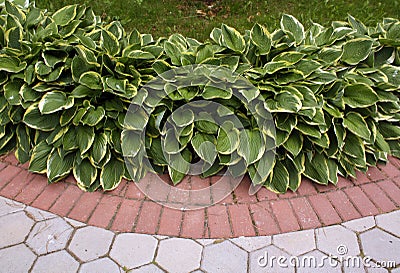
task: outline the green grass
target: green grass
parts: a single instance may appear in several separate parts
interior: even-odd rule
[[[208,36],[213,27],[225,23],[234,27],[241,31],[251,28],[254,23],[258,22],[267,25],[269,30],[273,30],[278,24],[282,13],[292,14],[307,26],[313,21],[327,26],[331,21],[340,20],[345,20],[348,13],[368,24],[374,24],[386,17],[393,17],[398,18],[400,13],[400,0],[318,0],[269,0],[265,1],[255,0],[222,0],[218,1],[212,0],[143,0],[141,5],[136,4],[136,0],[40,0],[35,1],[39,7],[54,10],[66,5],[74,3],[83,3],[93,8],[97,15],[101,15],[104,20],[108,21],[112,19],[119,18],[124,26],[128,29],[136,28],[143,33],[150,33],[157,37],[178,33],[204,41]]]

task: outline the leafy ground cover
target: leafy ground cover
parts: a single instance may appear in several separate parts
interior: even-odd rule
[[[255,22],[266,25],[270,31],[279,26],[279,21],[283,13],[291,14],[297,18],[307,27],[311,25],[311,20],[325,26],[336,20],[345,20],[349,13],[369,25],[375,24],[385,17],[397,17],[400,13],[400,0],[383,0],[379,1],[371,0],[290,0],[286,1],[276,0],[263,1],[259,0],[222,0],[218,1],[208,0],[203,1],[197,0],[145,0],[139,5],[136,0],[115,1],[109,0],[36,0],[37,5],[42,8],[46,8],[53,11],[69,4],[84,4],[93,8],[96,14],[109,21],[114,18],[119,18],[128,30],[136,28],[142,33],[150,33],[157,37],[170,35],[174,33],[180,33],[186,36],[205,41],[213,28],[219,26],[223,23],[234,26],[241,32],[252,27]]]

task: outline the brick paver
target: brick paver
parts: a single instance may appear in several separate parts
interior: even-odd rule
[[[344,192],[340,191],[335,191],[337,192],[331,192],[327,194],[328,197],[331,202],[340,216],[345,221],[354,220],[352,219],[360,218],[361,216]]]
[[[270,204],[273,212],[276,218],[277,218],[278,224],[282,232],[288,232],[298,230],[300,227],[298,222],[295,216],[292,208],[288,200],[279,200],[277,201],[272,201]]]
[[[226,207],[222,205],[216,205],[209,207],[207,210],[208,221],[208,225],[210,233],[210,237],[213,238],[231,237],[232,235],[231,228],[230,224]]]
[[[124,232],[129,232],[133,230],[136,219],[142,203],[142,201],[134,200],[124,199],[116,215],[112,225],[112,229],[117,231]]]
[[[103,195],[103,197],[98,205],[94,211],[88,222],[90,224],[98,227],[102,227],[105,228],[109,226],[110,222],[114,216],[117,209],[122,201],[122,198],[115,196]]]
[[[135,232],[194,238],[216,238],[240,236],[271,235],[279,233],[330,225],[359,218],[365,216],[394,211],[400,207],[400,159],[390,157],[387,165],[379,165],[378,168],[372,167],[366,173],[358,172],[356,179],[339,177],[337,186],[331,184],[327,186],[319,185],[304,178],[297,192],[288,191],[284,194],[276,194],[263,187],[254,195],[249,195],[250,180],[247,175],[233,193],[216,205],[207,208],[191,211],[181,211],[162,206],[146,199],[135,183],[123,180],[118,188],[104,194],[100,192],[85,193],[78,188],[72,174],[63,181],[49,185],[45,176],[27,172],[27,164],[20,165],[16,162],[14,154],[0,158],[0,195],[4,196],[41,209],[85,223],[122,232]],[[202,180],[198,176],[189,176],[177,187],[195,190],[205,188],[213,184],[222,177],[216,176]],[[165,175],[161,178],[170,183]]]

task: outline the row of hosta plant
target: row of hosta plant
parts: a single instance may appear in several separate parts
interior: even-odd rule
[[[115,188],[123,177],[131,179],[124,162],[121,138],[126,137],[136,149],[127,152],[134,168],[132,174],[137,182],[151,167],[159,172],[168,171],[176,184],[181,180],[187,170],[174,171],[162,150],[170,157],[179,153],[187,160],[196,161],[200,159],[207,163],[216,162],[203,176],[213,175],[226,166],[231,166],[235,175],[249,173],[254,182],[277,192],[297,189],[303,175],[320,184],[336,183],[338,174],[354,176],[356,170],[366,171],[367,167],[386,160],[389,153],[400,158],[400,92],[400,22],[396,19],[385,19],[374,27],[368,27],[349,15],[348,22],[332,22],[328,28],[314,23],[308,30],[291,15],[283,15],[280,29],[269,32],[265,26],[257,24],[250,30],[241,33],[226,25],[214,29],[210,35],[210,40],[204,43],[178,34],[165,38],[154,39],[151,35],[134,31],[127,33],[119,22],[102,23],[90,8],[77,5],[67,6],[54,13],[39,9],[32,4],[25,8],[6,1],[0,12],[0,154],[14,150],[20,163],[28,162],[31,172],[47,174],[50,183],[57,182],[72,172],[82,189],[93,191],[100,187],[106,191]],[[158,91],[166,96],[158,105],[151,105],[151,95],[139,89],[160,74],[173,68],[195,64],[206,64],[224,67],[249,79],[258,89],[245,94],[246,101],[235,98],[231,91],[200,86],[167,92],[168,86],[161,86]],[[168,133],[162,129],[171,113],[183,105],[200,99],[216,102],[231,110],[244,126],[241,130],[237,130],[227,123],[223,130],[211,122],[194,122],[190,119],[176,121],[179,145],[164,147],[161,140]],[[266,132],[255,121],[248,107],[261,97],[266,101],[255,108],[271,112],[276,128],[276,155],[264,157],[268,149],[259,152],[263,140],[254,132]],[[124,119],[132,100],[139,106],[146,103],[152,110],[124,128]],[[218,156],[212,159],[201,144],[206,141],[214,142]],[[240,144],[242,134],[260,146]],[[215,121],[227,114],[217,111],[208,117]],[[146,132],[144,141],[136,136]]]

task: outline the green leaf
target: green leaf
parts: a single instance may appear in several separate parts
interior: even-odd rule
[[[100,183],[102,187],[105,191],[109,191],[114,189],[118,186],[122,179],[124,174],[124,162],[116,159],[115,158],[111,158],[109,162],[105,165],[101,172],[100,177]]]
[[[66,6],[58,10],[54,13],[52,17],[57,25],[61,26],[65,26],[69,24],[75,17],[76,15],[77,5],[68,5],[70,6]]]
[[[22,71],[27,67],[27,63],[25,62],[20,62],[20,60],[16,58],[2,54],[1,56],[0,54],[0,71],[3,71],[13,73],[18,73]]]
[[[297,45],[301,44],[305,37],[304,28],[302,24],[294,17],[291,15],[284,14],[281,19],[280,24],[283,31],[290,36],[292,36],[295,41]]]
[[[233,123],[229,121],[228,121],[223,124],[219,130],[217,139],[217,143],[216,148],[218,152],[218,153],[226,155],[232,154],[238,147],[239,145],[239,129],[235,128]]]
[[[235,29],[224,24],[222,24],[221,28],[222,34],[222,38],[228,48],[232,50],[237,52],[242,53],[246,50],[246,46],[245,41],[241,34]]]
[[[302,134],[316,138],[320,138],[321,136],[321,132],[316,127],[304,124],[305,123],[298,123],[296,127],[296,129],[302,133]]]
[[[399,125],[395,125],[387,122],[380,122],[378,125],[380,133],[382,134],[385,140],[399,140],[400,138],[400,127]]]
[[[121,145],[123,152],[124,156],[130,157],[134,157],[139,153],[143,146],[144,145],[143,140],[144,136],[135,131],[128,130],[124,130],[122,133],[121,140]]]
[[[90,159],[94,165],[98,165],[103,160],[106,155],[107,151],[108,139],[106,134],[105,133],[101,133],[96,135],[91,148],[90,153]]]
[[[194,114],[192,110],[188,109],[181,109],[183,110],[175,111],[173,112],[171,118],[175,125],[179,127],[185,127],[193,123],[194,119]]]
[[[250,37],[253,43],[257,46],[258,52],[260,55],[264,55],[268,54],[271,48],[272,40],[271,41],[271,36],[267,29],[263,26],[257,23],[256,23],[251,30],[250,35]]]
[[[55,129],[58,124],[59,126],[59,116],[55,114],[49,115],[42,115],[39,109],[38,104],[39,103],[35,103],[28,107],[23,117],[23,122],[30,127],[34,129],[45,131],[51,131]]]
[[[29,171],[42,174],[46,173],[47,167],[47,160],[51,151],[53,147],[49,145],[44,141],[43,141],[34,147],[32,152],[29,167]]]
[[[361,83],[350,85],[349,85],[344,88],[344,92],[343,97],[345,104],[346,104],[353,108],[362,108],[370,106],[375,104],[375,103],[379,101],[379,98],[375,91],[369,86],[365,84]]]
[[[81,121],[83,125],[87,125],[92,127],[95,126],[100,123],[100,122],[105,116],[105,111],[103,107],[101,106],[100,106],[96,108],[93,107],[89,108],[85,115],[82,117]]]
[[[354,158],[365,158],[365,150],[364,145],[361,139],[355,135],[350,133],[349,132],[346,136],[343,148],[343,152],[350,156]]]
[[[221,98],[222,99],[230,99],[232,96],[232,91],[231,89],[227,90],[214,87],[215,86],[206,85],[201,95],[204,99],[208,100]]]
[[[76,132],[76,141],[78,145],[80,151],[82,155],[88,151],[94,142],[95,136],[94,128],[93,127],[85,126],[78,126],[75,128]]]
[[[70,108],[73,106],[74,100],[73,98],[69,99],[66,97],[65,93],[64,93],[60,91],[55,91],[53,92],[49,92],[44,95],[40,101],[38,105],[41,114],[50,114],[61,110]]]
[[[101,32],[101,36],[100,45],[106,50],[109,55],[114,56],[118,54],[120,50],[120,46],[118,40],[112,33],[108,31],[103,29]]]
[[[363,117],[358,113],[354,112],[349,112],[345,117],[343,120],[343,126],[354,134],[358,136],[367,141],[369,141],[371,136],[371,134],[367,124]]]
[[[281,161],[277,160],[275,163],[270,180],[268,187],[269,186],[274,191],[278,193],[283,193],[287,191],[289,184],[289,173],[285,166],[283,165]]]
[[[71,153],[66,155],[61,156],[58,150],[57,149],[53,149],[53,150],[49,156],[47,162],[47,174],[49,183],[53,183],[58,181],[67,176],[71,171],[72,170],[75,157],[75,154]]]
[[[181,65],[181,58],[182,54],[181,51],[178,46],[177,46],[173,43],[169,41],[166,41],[164,44],[164,50],[169,58],[170,58],[173,65]]]
[[[83,186],[88,187],[91,185],[96,181],[97,175],[97,168],[92,165],[88,159],[84,159],[78,164],[75,160],[75,163],[73,169],[73,174],[78,184],[85,185]]]
[[[18,81],[10,81],[3,86],[4,92],[4,96],[7,100],[10,105],[20,105],[21,101],[20,90],[22,86],[22,82]]]
[[[329,180],[329,170],[328,166],[327,159],[324,155],[317,153],[316,153],[311,160],[306,160],[305,164],[305,168],[304,175],[310,179],[320,184],[322,184],[327,185]]]
[[[79,83],[89,88],[90,89],[99,90],[103,89],[101,77],[97,72],[89,71],[82,74],[79,79]]]
[[[216,142],[215,137],[211,135],[201,133],[197,133],[191,140],[191,143],[195,151],[199,156],[199,157],[207,163],[212,164],[214,163],[215,159],[217,156],[217,152],[215,144]]]
[[[258,130],[250,130],[246,129],[241,131],[240,132],[239,139],[238,154],[243,157],[247,164],[248,165],[253,164],[261,158],[264,153],[265,148],[265,144],[261,132]]]
[[[354,39],[347,42],[343,45],[343,53],[341,59],[342,61],[347,63],[351,65],[356,65],[360,62],[366,59],[369,55],[371,51],[373,43],[373,40],[365,38],[356,38],[358,39]]]
[[[286,150],[288,150],[295,158],[300,153],[303,146],[303,135],[301,134],[297,131],[293,131],[290,135],[290,136],[287,140],[283,145]]]

